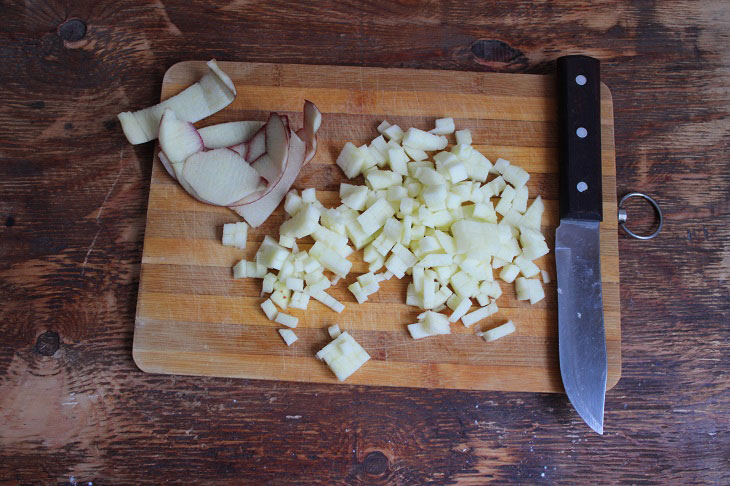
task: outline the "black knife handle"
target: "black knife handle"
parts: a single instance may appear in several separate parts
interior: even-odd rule
[[[597,59],[581,55],[561,56],[557,61],[557,76],[558,88],[560,181],[559,192],[561,218],[602,221],[601,125],[600,108],[600,63]]]

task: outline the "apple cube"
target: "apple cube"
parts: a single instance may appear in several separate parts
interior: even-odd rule
[[[284,313],[279,311],[274,319],[274,322],[284,325],[291,328],[296,328],[298,324],[298,318]]]
[[[294,332],[290,329],[280,329],[278,331],[280,335],[286,344],[288,346],[289,346],[298,340],[298,338]]]
[[[404,150],[409,157],[414,161],[422,161],[427,159],[428,155],[425,151],[407,146],[403,146]]]
[[[455,132],[456,142],[459,145],[472,145],[472,135],[470,130],[465,129],[463,130],[459,130]]]
[[[343,332],[335,339],[316,354],[317,358],[325,362],[340,381],[344,381],[370,359],[369,354],[347,332]]]
[[[532,262],[532,261],[521,255],[518,255],[514,260],[514,264],[518,266],[523,276],[529,278],[537,275],[540,271],[539,267]]]
[[[503,175],[508,167],[510,166],[510,162],[504,159],[500,158],[498,158],[494,165],[494,170],[501,175]]]
[[[363,153],[360,149],[350,142],[347,142],[336,160],[336,164],[340,167],[348,178],[353,178],[360,174],[363,168],[365,161],[365,157]]]
[[[516,328],[511,319],[504,324],[479,334],[484,340],[488,342],[493,341],[506,336],[510,334],[515,332]]]
[[[342,333],[340,328],[338,324],[333,324],[327,328],[328,333],[331,339],[335,339],[336,338]]]
[[[520,268],[518,266],[511,263],[509,263],[503,267],[501,273],[500,271],[499,277],[504,281],[508,283],[512,283],[520,272]]]
[[[455,129],[454,118],[442,118],[435,121],[435,128],[429,132],[438,135],[445,135],[449,134],[454,133]]]
[[[511,184],[516,188],[520,188],[526,184],[530,177],[529,173],[520,167],[513,165],[509,165],[504,171],[502,175],[505,181],[509,182]]]
[[[538,279],[530,279],[528,280],[530,295],[530,303],[534,305],[536,303],[544,299],[545,296],[544,291],[540,282]]]
[[[236,223],[230,223],[224,224],[223,229],[222,244],[225,246],[230,246],[242,249],[246,248],[248,225],[244,222],[238,222]]]
[[[278,312],[274,304],[271,300],[268,299],[261,303],[261,307],[264,312],[269,320],[273,321],[275,319]]]
[[[426,151],[442,150],[447,146],[448,142],[445,136],[441,136],[426,132],[416,128],[409,128],[403,137],[402,144],[405,146]]]

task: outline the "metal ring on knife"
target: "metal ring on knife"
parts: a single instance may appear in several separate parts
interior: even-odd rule
[[[658,204],[654,199],[647,195],[639,192],[632,192],[623,196],[619,202],[618,207],[618,221],[620,225],[626,233],[635,238],[642,240],[648,240],[657,236],[660,232],[663,226],[663,214]],[[640,197],[648,201],[654,208],[659,218],[659,222],[655,231],[648,235],[639,235],[630,230],[627,225],[628,217],[626,209],[623,206],[626,201],[633,197]]]

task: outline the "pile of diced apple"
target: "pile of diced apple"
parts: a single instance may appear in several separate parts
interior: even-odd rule
[[[453,118],[436,120],[436,128],[428,132],[416,128],[402,129],[385,121],[377,128],[381,135],[360,148],[347,142],[336,162],[349,179],[363,175],[365,185],[340,184],[340,206],[326,209],[318,200],[314,189],[288,192],[283,207],[289,218],[280,226],[278,242],[267,235],[252,262],[241,261],[234,268],[234,276],[263,278],[263,294],[271,294],[261,307],[269,319],[293,329],[299,320],[285,312],[288,308],[306,309],[311,297],[340,313],[345,307],[325,291],[349,274],[352,264],[347,258],[356,250],[361,250],[370,270],[347,287],[360,304],[379,290],[382,281],[411,275],[405,298],[406,304],[426,310],[407,328],[414,340],[451,332],[450,325],[460,320],[467,328],[499,311],[496,302],[503,292],[496,279],[515,284],[517,298],[534,304],[545,298],[539,274],[546,284],[549,276],[533,262],[550,251],[540,229],[544,205],[539,195],[529,205],[528,172],[502,158],[493,164],[473,146],[469,129],[455,132],[456,144],[449,148],[447,136],[455,131]],[[478,334],[489,342],[515,332],[515,324],[510,322]],[[308,236],[316,241],[309,251],[299,251],[296,240]],[[350,357],[338,357],[338,362],[361,363],[363,354],[354,351]],[[280,330],[288,346],[297,338],[291,330]],[[343,350],[358,344],[348,334]],[[223,234],[238,235],[232,228]],[[345,376],[333,368],[339,379]],[[340,334],[330,333],[334,340]]]
[[[399,279],[410,273],[412,280],[407,289],[406,303],[430,311],[419,316],[419,323],[410,325],[409,330],[415,339],[450,332],[445,323],[461,321],[467,327],[497,312],[496,300],[503,293],[494,276],[508,283],[516,282],[517,298],[535,303],[545,298],[538,276],[540,269],[533,261],[549,252],[540,228],[544,206],[539,195],[529,206],[528,174],[523,168],[499,158],[494,165],[473,146],[470,130],[462,130],[455,133],[456,144],[449,148],[447,136],[456,130],[451,118],[437,120],[435,129],[428,132],[416,128],[402,129],[385,121],[377,128],[381,136],[359,147],[347,142],[336,162],[348,178],[364,175],[365,186],[343,183],[340,187],[342,205],[336,209],[341,224],[356,249],[362,249],[371,273],[359,278],[349,288],[359,302],[364,302],[375,287],[373,274],[383,267]],[[452,311],[448,317],[437,314],[448,307]]]

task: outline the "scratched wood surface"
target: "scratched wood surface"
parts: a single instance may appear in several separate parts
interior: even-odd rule
[[[361,306],[346,288],[368,269],[360,250],[350,257],[354,270],[328,292],[347,306],[340,315],[314,300],[308,309],[286,311],[299,318],[297,344],[287,348],[276,330],[282,326],[268,320],[260,307],[260,279],[233,280],[230,268],[242,257],[251,262],[265,234],[278,238],[278,227],[284,219],[283,203],[263,226],[250,231],[245,251],[220,245],[222,223],[240,220],[229,210],[200,203],[185,193],[155,158],[150,189],[133,349],[136,365],[149,372],[333,383],[338,379],[313,355],[329,341],[325,327],[337,322],[370,353],[372,359],[346,382],[352,384],[485,390],[562,392],[557,347],[557,318],[554,253],[536,261],[553,276],[553,282],[545,286],[546,300],[534,306],[516,300],[513,285],[503,283],[504,295],[497,301],[501,311],[471,328],[453,324],[453,334],[414,342],[405,329],[421,311],[405,304],[406,287],[411,278],[393,279]],[[554,249],[553,235],[558,222],[555,81],[553,76],[420,70],[223,62],[220,66],[230,75],[239,93],[232,105],[198,125],[246,119],[263,119],[272,111],[289,115],[296,127],[301,125],[300,109],[304,99],[311,99],[324,114],[318,153],[301,174],[294,188],[316,187],[320,200],[328,207],[339,206],[338,185],[347,179],[334,162],[345,142],[366,143],[377,135],[376,126],[384,118],[404,128],[414,126],[429,130],[437,117],[454,116],[457,127],[471,129],[474,145],[493,161],[501,156],[527,169],[532,175],[528,185],[532,198],[542,193],[546,206],[542,229]],[[609,370],[608,387],[614,386],[620,375],[620,312],[613,109],[609,90],[604,86],[602,100],[603,175],[605,220],[601,226],[604,303]],[[207,69],[203,61],[174,64],[163,77],[162,100],[194,83]],[[474,331],[493,328],[511,318],[518,326],[515,335],[487,345]],[[308,249],[313,241],[306,237],[299,248]]]
[[[730,483],[730,360],[730,164],[730,50],[730,4],[716,0],[532,2],[448,1],[298,2],[87,0],[9,0],[0,4],[0,122],[0,484],[260,484],[353,485],[376,484],[577,484],[722,485]],[[562,394],[375,387],[141,373],[131,357],[154,145],[128,146],[115,119],[118,111],[145,107],[159,100],[164,72],[180,60],[195,59],[515,73],[551,74],[556,56],[582,52],[602,59],[602,78],[613,92],[618,197],[634,189],[656,196],[665,211],[665,229],[657,239],[643,243],[619,233],[622,377],[606,397],[605,436],[589,432]],[[648,208],[637,203],[628,208],[639,229],[649,229],[653,219]]]

